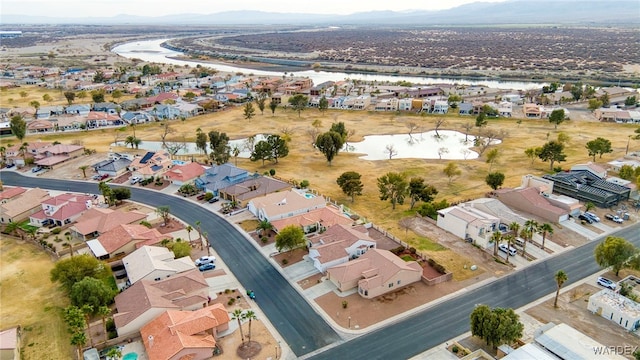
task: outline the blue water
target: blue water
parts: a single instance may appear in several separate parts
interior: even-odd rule
[[[137,360],[139,354],[132,352],[125,354],[122,359],[125,360]]]

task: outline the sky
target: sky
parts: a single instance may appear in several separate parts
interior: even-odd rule
[[[6,14],[18,14],[22,15],[64,17],[108,17],[122,14],[146,16],[157,16],[193,13],[206,14],[237,10],[256,10],[268,12],[334,14],[344,15],[359,12],[387,10],[397,11],[416,10],[439,10],[451,8],[480,0],[367,0],[362,1],[336,0],[307,1],[303,0],[238,0],[234,1],[222,0],[187,0],[183,1],[147,0],[1,0],[0,12]],[[481,0],[483,2],[501,2],[507,0]]]

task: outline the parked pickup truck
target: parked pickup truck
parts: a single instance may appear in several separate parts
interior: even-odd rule
[[[615,215],[608,213],[606,215],[605,213],[605,218],[609,220],[613,221],[617,223],[623,223],[623,219],[616,215]]]

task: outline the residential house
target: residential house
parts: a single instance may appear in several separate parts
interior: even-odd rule
[[[88,128],[95,128],[102,127],[123,125],[124,122],[118,114],[112,114],[103,112],[91,111],[86,117],[86,123]]]
[[[271,222],[274,231],[278,232],[287,226],[294,225],[300,226],[305,234],[316,233],[314,232],[323,231],[336,225],[349,225],[353,224],[353,220],[348,217],[341,210],[331,205],[301,214],[285,218]]]
[[[611,161],[607,163],[614,172],[619,172],[623,166],[628,165],[626,166],[631,166],[634,170],[639,167],[640,167],[640,159],[633,159],[621,158],[623,159],[618,159]]]
[[[135,124],[148,123],[156,120],[152,114],[145,111],[127,111],[121,115],[122,120],[128,124]]]
[[[132,111],[136,111],[141,110],[150,109],[153,107],[154,103],[149,101],[145,98],[138,98],[136,99],[126,100],[120,103],[123,110]]]
[[[596,176],[601,179],[605,179],[607,176],[607,170],[604,168],[598,165],[591,162],[589,162],[585,164],[577,164],[572,166],[570,170],[573,171],[587,171],[595,176]]]
[[[290,191],[272,193],[265,196],[252,199],[248,204],[248,210],[255,216],[262,220],[273,221],[292,216],[312,211],[326,206],[326,200],[320,195],[317,196],[309,193],[304,193],[294,190],[288,190]]]
[[[127,158],[123,157],[118,157],[101,161],[91,166],[99,175],[107,175],[111,177],[116,177],[126,172],[131,165],[132,161]]]
[[[83,154],[85,146],[77,145],[56,144],[42,149],[38,151],[38,155],[35,156],[35,164],[42,167],[48,168],[52,168],[69,160],[77,157]]]
[[[33,188],[5,202],[0,205],[0,222],[5,224],[13,222],[20,222],[23,220],[28,219],[33,214],[41,210],[42,208],[41,202],[50,199],[49,192],[38,188]]]
[[[220,189],[219,194],[220,198],[223,199],[236,202],[237,206],[242,207],[246,206],[246,203],[252,199],[276,192],[290,190],[292,186],[285,182],[266,176],[259,176],[250,178],[242,182]]]
[[[66,114],[70,114],[83,116],[87,116],[91,110],[91,105],[87,104],[73,104],[66,107],[65,112]]]
[[[96,197],[89,195],[70,193],[64,193],[41,202],[41,210],[29,216],[30,221],[30,225],[41,227],[49,223],[61,226],[72,223],[86,211],[93,206]]]
[[[498,189],[491,192],[491,196],[496,198],[506,205],[520,211],[526,212],[553,223],[558,223],[569,219],[569,211],[554,205],[549,201],[548,196],[537,188],[533,187],[527,188],[517,188],[513,189],[507,188]]]
[[[182,118],[187,118],[195,116],[203,112],[204,110],[200,105],[188,103],[189,102],[180,101],[175,104],[175,106],[179,112],[179,116]]]
[[[196,268],[194,262],[187,256],[175,260],[173,252],[165,247],[144,245],[123,258],[123,263],[127,273],[130,283],[133,284],[141,280],[149,280],[158,281]],[[131,227],[135,225],[130,225],[126,227]]]
[[[96,237],[120,225],[137,223],[147,219],[147,215],[138,211],[124,211],[121,209],[114,210],[106,208],[93,207],[77,218],[73,226],[69,229],[73,237],[86,241]]]
[[[626,330],[632,332],[640,328],[640,304],[620,294],[607,289],[603,289],[589,297],[587,309],[593,313],[601,316],[620,325]]]
[[[21,360],[21,344],[22,328],[19,326],[15,326],[7,329],[0,330],[0,360]]]
[[[26,192],[27,190],[21,187],[7,187],[5,186],[1,192],[0,190],[0,204],[4,204],[16,197]]]
[[[376,241],[368,236],[368,230],[363,226],[355,226],[338,224],[328,228],[325,232],[309,238],[309,258],[313,261],[314,265],[320,272],[325,273],[327,269],[339,264],[345,263],[352,259],[358,258],[364,254],[370,249],[376,249]]]
[[[49,120],[41,119],[37,119],[39,120],[34,120],[27,122],[27,132],[30,133],[35,133],[52,132],[55,130],[55,126],[53,122]]]
[[[134,159],[129,166],[129,170],[132,172],[132,176],[137,176],[144,179],[159,176],[164,172],[172,167],[173,165],[169,152],[163,151],[159,151],[157,152],[148,152],[143,156],[134,158]]]
[[[38,108],[36,112],[36,119],[48,119],[52,116],[55,116],[60,115],[64,113],[64,107],[62,106],[44,106],[39,108]]]
[[[498,354],[506,354],[501,360],[521,360],[525,359],[546,360],[589,360],[594,359],[594,349],[602,349],[603,351],[601,358],[611,360],[622,360],[626,357],[614,353],[609,346],[604,345],[574,328],[563,323],[557,325],[550,322],[537,329],[534,333],[534,337],[532,342],[522,345],[515,349],[505,344],[498,348]]]
[[[504,94],[506,95],[502,95],[501,100],[503,102],[509,102],[513,104],[517,104],[521,103],[522,99],[522,97],[518,94]]]
[[[87,127],[87,121],[86,117],[80,116],[60,116],[52,119],[53,123],[54,123],[55,131],[67,131],[83,129]]]
[[[195,162],[191,162],[184,165],[176,165],[174,166],[163,174],[163,178],[168,181],[172,184],[180,186],[184,184],[191,183],[197,178],[204,174],[205,168],[201,165]]]
[[[461,115],[471,115],[473,111],[473,105],[470,103],[465,103],[463,102],[458,104],[458,108],[460,116]]]
[[[513,103],[508,101],[503,101],[498,104],[497,109],[499,116],[504,117],[511,117],[513,112]]]
[[[145,247],[151,247],[155,250],[148,251],[156,251],[152,245],[160,244],[165,239],[172,240],[171,234],[162,234],[157,229],[151,228],[138,224],[120,224],[99,235],[97,239],[87,241],[87,244],[96,258],[105,259],[134,253],[139,249]],[[175,266],[179,270],[181,263]],[[174,254],[169,251],[169,255]]]
[[[458,205],[443,209],[438,211],[437,226],[457,236],[462,239],[468,240],[484,249],[489,248],[492,234],[499,229],[500,219],[493,215],[487,213],[465,204]]]
[[[331,267],[327,271],[327,278],[338,287],[339,291],[346,291],[357,287],[359,295],[365,298],[370,299],[383,295],[389,292],[396,291],[404,287],[421,280],[423,271],[422,267],[415,261],[406,261],[387,250],[375,249],[371,249],[357,259]]]
[[[223,304],[215,304],[204,308],[192,311],[168,310],[142,327],[140,331],[146,351],[147,356],[149,360],[180,360],[184,359],[195,360],[201,360],[210,359],[216,346],[216,340],[218,333],[229,329],[230,316]]]
[[[191,311],[203,308],[207,305],[209,297],[209,286],[201,272],[194,269],[158,281],[148,280],[142,280],[133,284],[114,298],[117,311],[113,316],[118,336],[134,335],[144,326],[168,310],[186,310]]]
[[[525,103],[523,106],[523,112],[526,118],[541,118],[541,106],[533,103]]]
[[[181,116],[180,111],[176,106],[167,104],[159,104],[154,106],[153,110],[149,113],[157,119],[176,119]]]
[[[620,202],[629,199],[631,190],[630,188],[604,180],[587,170],[581,170],[579,171],[573,171],[557,173],[552,175],[547,174],[543,176],[544,179],[551,180],[554,184],[553,189],[554,193],[568,196],[584,202],[590,202],[599,207],[608,208],[616,205]]]
[[[399,108],[399,100],[396,98],[390,98],[388,99],[381,99],[376,102],[374,110],[377,111],[397,111]]]
[[[118,114],[121,108],[118,104],[110,102],[103,102],[101,103],[97,103],[93,104],[92,110],[98,112],[104,112],[110,114]]]
[[[225,163],[227,164],[217,165],[205,170],[204,174],[195,180],[195,184],[197,188],[214,194],[214,196],[219,196],[219,190],[235,184],[237,184],[249,179],[250,173],[243,169],[238,168],[230,163]]]

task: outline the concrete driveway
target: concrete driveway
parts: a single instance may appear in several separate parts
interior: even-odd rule
[[[585,237],[589,240],[592,240],[599,236],[599,234],[586,228],[583,226],[575,222],[574,219],[570,219],[560,222],[560,225]]]

